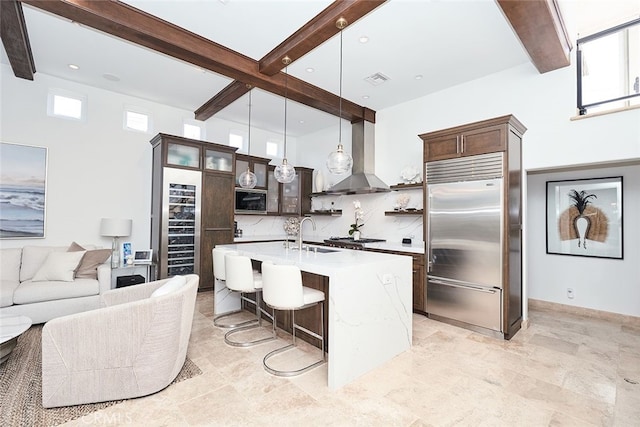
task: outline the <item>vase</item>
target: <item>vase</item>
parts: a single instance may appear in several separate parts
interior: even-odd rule
[[[353,233],[353,237],[354,241],[356,241],[360,240],[361,234],[361,232],[359,231],[354,231]]]
[[[324,180],[322,170],[317,170],[316,174],[315,183],[315,191],[318,192],[322,192],[324,189]]]

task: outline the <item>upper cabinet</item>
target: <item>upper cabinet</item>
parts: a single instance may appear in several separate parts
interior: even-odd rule
[[[228,174],[232,174],[234,171],[235,148],[209,142],[196,140],[183,137],[160,133],[151,140],[151,144],[155,147],[158,146],[158,153],[157,160],[162,161],[162,166],[204,171],[207,172],[219,172]]]
[[[424,142],[424,162],[503,151],[506,151],[510,128],[522,135],[526,129],[514,116],[504,116],[497,118],[457,127],[418,135]]]
[[[303,215],[311,211],[311,197],[313,169],[301,167],[295,167],[296,172],[296,176],[292,182],[287,184],[282,184],[280,188],[280,214],[285,215]]]
[[[268,186],[268,172],[270,159],[242,154],[236,154],[236,166],[235,170],[236,176],[236,186],[239,186],[239,179],[241,174],[247,171],[248,167],[256,176],[257,182],[255,188],[267,190]]]

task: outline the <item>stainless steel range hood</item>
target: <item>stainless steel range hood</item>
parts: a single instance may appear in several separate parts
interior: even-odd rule
[[[329,189],[326,193],[339,195],[346,194],[360,194],[384,192],[390,192],[389,186],[374,174],[375,164],[375,139],[374,124],[366,121],[361,121],[352,124],[352,153],[353,161],[352,174]]]

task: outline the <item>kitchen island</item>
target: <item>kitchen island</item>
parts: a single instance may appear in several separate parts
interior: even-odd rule
[[[278,264],[296,264],[302,271],[328,277],[329,285],[328,316],[328,387],[335,390],[377,367],[410,348],[412,340],[412,257],[356,250],[319,247],[317,252],[312,248],[301,251],[285,248],[282,242],[265,242],[226,245],[222,246],[261,262],[268,261]]]

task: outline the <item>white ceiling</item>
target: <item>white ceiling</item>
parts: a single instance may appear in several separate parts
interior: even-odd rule
[[[379,110],[527,62],[529,58],[494,0],[391,0],[344,30],[343,97],[374,110]],[[24,5],[24,13],[36,67],[36,73],[43,73],[193,111],[230,83],[231,79],[198,68]],[[330,0],[128,0],[126,3],[185,28],[252,58],[258,60],[330,4]],[[289,66],[288,73],[335,94],[339,93],[339,36],[336,36]],[[619,19],[618,15],[640,15],[640,0],[561,0],[560,4],[568,27],[573,31],[586,27],[594,28],[593,18]],[[284,102],[282,98],[256,88],[253,92],[252,126],[275,132],[283,132]],[[338,125],[337,117],[288,101],[287,135],[298,136]],[[247,95],[217,114],[217,117],[246,124],[248,99]],[[372,86],[363,79],[375,73],[382,73],[391,79],[379,86]],[[104,78],[105,74],[118,76],[118,82]],[[361,35],[370,38],[366,44],[358,42]],[[3,47],[1,59],[4,64],[8,61]],[[79,70],[71,70],[67,64],[78,64]]]

